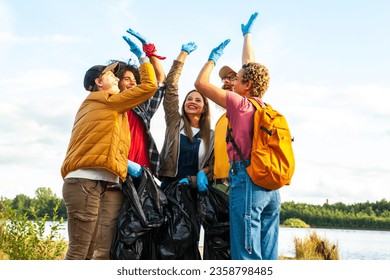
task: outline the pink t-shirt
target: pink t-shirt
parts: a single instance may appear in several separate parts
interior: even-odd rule
[[[245,160],[250,159],[250,154],[252,146],[253,123],[253,119],[254,113],[256,109],[252,103],[246,98],[236,93],[231,91],[227,91],[227,96],[226,100],[227,104],[227,111],[226,115],[229,120],[230,124],[232,128],[232,135],[236,143],[244,157]],[[241,161],[239,154],[235,149],[231,142],[227,142],[227,147],[229,159],[230,163],[231,162]],[[261,98],[254,98],[261,104],[262,104]]]

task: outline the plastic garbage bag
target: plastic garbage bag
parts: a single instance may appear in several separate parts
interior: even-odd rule
[[[165,217],[165,221],[159,230],[158,249],[159,259],[201,259],[198,245],[200,229],[200,225],[198,221],[195,198],[196,200],[196,194],[192,193],[197,189],[192,189],[186,184],[180,184],[176,181],[166,186],[163,190],[167,198],[168,202],[164,209]]]
[[[143,167],[143,172],[140,178],[134,179],[129,175],[123,184],[124,202],[118,220],[117,230],[111,250],[111,259],[120,260],[156,259],[156,246],[153,241],[157,229],[163,224],[164,218],[164,206],[167,202],[166,196],[155,181],[153,176],[148,168]]]
[[[198,209],[201,223],[203,226],[205,233],[204,238],[203,255],[203,259],[208,260],[231,260],[230,247],[230,234],[229,211],[229,197],[225,189],[223,192],[221,189],[210,186],[208,192],[200,193],[198,195]]]

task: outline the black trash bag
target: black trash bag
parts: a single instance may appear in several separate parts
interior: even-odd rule
[[[231,260],[230,245],[230,233],[229,210],[229,196],[224,192],[210,185],[208,192],[202,192],[198,194],[198,209],[201,223],[203,226],[205,234],[204,236],[203,259],[208,260]]]
[[[196,206],[196,201],[194,201],[194,191],[186,184],[180,184],[176,181],[166,186],[163,190],[167,198],[168,202],[165,208],[165,221],[159,230],[158,239],[158,249],[159,259],[167,260],[178,259],[186,259],[197,260],[201,259],[198,245],[200,229],[200,225],[198,221]]]
[[[168,202],[165,195],[155,181],[153,176],[148,168],[143,167],[143,172],[140,178],[134,179],[128,175],[123,185],[124,200],[118,220],[117,229],[111,250],[111,259],[120,260],[156,259],[156,246],[153,241],[155,232],[163,223],[164,219],[164,205]]]

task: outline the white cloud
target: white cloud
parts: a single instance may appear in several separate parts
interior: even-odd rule
[[[9,79],[5,80],[0,80],[0,87],[7,88],[7,92],[25,94],[31,96],[31,92],[43,90],[52,88],[52,89],[65,86],[71,84],[74,80],[73,74],[61,69],[33,69],[35,70],[25,71],[18,73],[13,77]]]
[[[274,86],[271,91],[267,93],[265,100],[287,117],[291,131],[295,138],[294,149],[296,160],[296,169],[293,180],[292,185],[283,189],[284,200],[289,200],[324,203],[326,197],[332,202],[341,201],[345,202],[372,201],[390,197],[390,189],[385,187],[390,179],[390,150],[386,148],[390,139],[390,122],[389,113],[384,97],[389,94],[389,88],[375,85],[357,85],[341,87],[304,85],[294,83]]]
[[[8,8],[7,4],[2,1],[0,3],[0,31],[5,30],[9,30],[11,26],[11,23],[12,15],[9,8]]]
[[[152,1],[148,12],[141,2],[132,0],[106,1],[101,5],[91,5],[82,1],[50,5],[41,14],[36,10],[34,22],[29,25],[25,15],[33,10],[17,2],[0,2],[0,59],[3,71],[0,80],[2,101],[0,105],[0,159],[2,183],[0,187],[0,194],[11,198],[18,193],[33,195],[33,191],[40,186],[50,187],[61,196],[62,181],[60,169],[66,150],[75,113],[85,96],[81,81],[85,70],[90,64],[117,56],[127,58],[131,55],[121,37],[127,28],[131,27],[152,39],[161,54],[168,58],[162,62],[167,73],[182,44],[194,40],[200,48],[188,58],[180,80],[180,92],[183,96],[192,88],[195,79],[213,47],[226,38],[232,39],[211,77],[213,83],[220,84],[216,72],[225,64],[238,68],[241,62],[242,39],[240,26],[259,5],[253,4],[235,9],[235,19],[230,16],[232,5],[208,4],[218,6],[218,14],[212,9],[204,9],[205,2],[191,7],[197,16],[191,18],[173,9],[178,3]],[[275,10],[268,4],[263,6],[253,34],[256,59],[269,67],[271,72],[271,84],[264,100],[286,115],[295,138],[294,149],[298,165],[291,186],[282,189],[282,199],[323,203],[327,197],[332,202],[371,201],[390,197],[388,185],[390,179],[388,142],[390,137],[389,111],[386,101],[390,93],[388,81],[382,78],[387,68],[387,53],[375,53],[379,45],[374,43],[361,50],[361,45],[355,45],[352,54],[343,53],[350,46],[345,38],[336,41],[343,45],[332,44],[338,38],[323,33],[313,34],[314,27],[309,25],[296,12],[307,12],[299,4],[286,11],[285,4]],[[158,146],[162,147],[165,127],[164,114],[162,106],[152,120],[151,130]],[[336,17],[326,25],[326,30],[334,30],[343,23]],[[375,32],[370,35],[370,43],[379,38],[385,47],[388,39]],[[367,59],[355,59],[354,52],[369,57],[372,65],[367,65]],[[71,23],[64,20],[72,9],[76,15]],[[40,20],[39,15],[53,16],[49,24]],[[357,65],[363,69],[371,69],[367,76],[361,72]],[[366,21],[367,30],[374,29],[370,21]],[[217,118],[220,113],[215,110],[212,114]],[[95,43],[92,47],[86,41]],[[352,22],[350,26],[360,26]]]
[[[82,38],[78,38],[73,36],[68,35],[58,34],[38,36],[19,36],[15,34],[8,32],[0,32],[0,42],[4,43],[21,44],[21,43],[26,44],[49,43],[69,43],[86,42],[87,40]]]

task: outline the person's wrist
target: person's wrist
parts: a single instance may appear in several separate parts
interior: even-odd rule
[[[206,63],[206,65],[213,66],[214,67],[216,63],[215,62],[213,59],[209,59]]]
[[[153,57],[159,58],[157,59],[162,60],[166,59],[166,57],[160,56],[157,54],[157,50],[154,44],[153,43],[149,43],[147,44],[143,44],[143,50],[146,54],[146,56],[150,57],[154,56]]]

